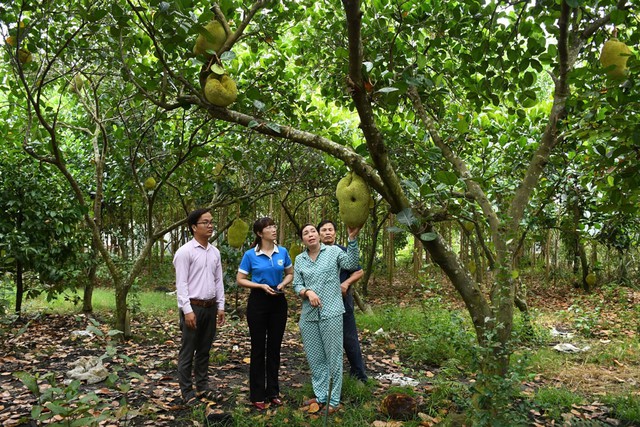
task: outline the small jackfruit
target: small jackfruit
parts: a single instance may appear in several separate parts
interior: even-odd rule
[[[149,177],[144,181],[143,185],[145,190],[149,191],[153,190],[156,186],[156,181],[153,177]]]
[[[591,287],[595,286],[597,282],[597,278],[595,274],[592,272],[591,271],[585,278],[585,282]]]
[[[84,84],[84,80],[81,74],[77,73],[71,81],[70,85],[69,86],[69,90],[74,93],[78,93],[79,95],[80,90],[83,88]]]
[[[196,55],[209,55],[206,50],[210,50],[216,52],[222,47],[227,38],[227,36],[223,26],[218,20],[213,20],[205,25],[203,31],[198,35],[193,51]]]
[[[346,176],[339,181],[336,188],[336,195],[339,205],[339,213],[342,220],[348,227],[360,227],[365,224],[369,214],[370,205],[372,200],[369,189],[366,183],[360,176],[353,172],[349,172]]]
[[[475,228],[475,224],[471,221],[465,221],[463,225],[464,225],[465,230],[468,232],[472,232]]]
[[[204,90],[205,98],[212,104],[221,107],[226,107],[234,102],[237,97],[237,87],[235,82],[228,75],[224,75],[219,78],[214,74],[210,74],[207,78]]]
[[[613,66],[614,67],[607,71],[607,75],[613,79],[621,79],[626,77],[627,69],[627,61],[632,52],[625,43],[619,41],[615,36],[606,41],[603,45],[600,56],[600,61],[604,69]]]
[[[18,58],[21,63],[24,64],[28,63],[32,61],[32,55],[28,50],[24,49],[19,49],[18,52]]]
[[[292,244],[290,247],[289,251],[289,255],[292,261],[292,263],[295,263],[295,259],[302,251],[302,249],[300,245],[298,244]]]
[[[5,39],[5,43],[13,47],[16,47],[17,45],[17,38],[14,36],[10,36]]]
[[[241,219],[237,217],[234,221],[230,227],[227,232],[227,239],[228,243],[231,247],[238,248],[242,246],[245,241],[247,234],[249,230],[249,225]]]

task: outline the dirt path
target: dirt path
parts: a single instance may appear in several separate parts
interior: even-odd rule
[[[13,374],[22,371],[38,376],[41,390],[50,386],[44,378],[50,372],[56,386],[64,388],[65,374],[80,356],[101,356],[114,341],[107,342],[108,329],[104,326],[96,326],[88,317],[81,315],[64,317],[56,315],[42,315],[22,325],[24,331],[0,345],[0,382],[2,389],[0,396],[0,425],[9,427],[35,425],[31,420],[31,410],[38,400]],[[123,405],[123,396],[129,403],[128,426],[144,425],[153,418],[156,426],[190,425],[191,408],[182,408],[175,367],[180,336],[177,323],[163,322],[157,319],[147,319],[146,324],[134,324],[133,329],[141,338],[117,346],[114,356],[105,358],[104,367],[132,386],[126,393],[116,387],[107,387],[106,382],[81,386],[81,394],[94,391],[104,405],[114,410]],[[245,321],[231,321],[220,329],[215,343],[210,370],[210,384],[220,392],[221,398],[216,404],[221,408],[229,409],[241,405],[248,406],[249,337]],[[280,380],[284,395],[296,403],[302,399],[303,388],[309,381],[310,376],[295,321],[289,320],[283,343]],[[390,349],[378,344],[367,333],[362,342],[369,375],[394,372],[400,374],[399,358]],[[390,384],[382,382],[379,387],[383,389]],[[82,331],[94,332],[89,335]]]

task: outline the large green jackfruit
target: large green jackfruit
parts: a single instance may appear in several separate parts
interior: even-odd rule
[[[221,107],[226,107],[234,102],[237,97],[237,87],[234,81],[227,74],[219,77],[212,73],[207,78],[204,90],[204,93],[207,100],[214,105]]]
[[[223,45],[227,38],[227,36],[223,26],[218,20],[213,20],[204,26],[204,31],[199,34],[194,45],[193,52],[197,55],[209,55],[206,50],[217,52]]]
[[[360,176],[353,172],[349,172],[345,177],[341,179],[337,185],[336,191],[336,195],[339,205],[339,213],[342,220],[348,227],[360,227],[365,224],[368,217],[372,200],[368,186],[364,180]]]
[[[241,219],[236,218],[230,227],[227,232],[227,240],[229,245],[235,248],[240,248],[244,243],[246,239],[247,234],[249,230],[249,225]]]

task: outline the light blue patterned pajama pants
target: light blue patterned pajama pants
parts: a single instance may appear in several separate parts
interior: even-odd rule
[[[330,378],[333,377],[330,406],[338,407],[340,402],[342,382],[343,358],[343,316],[339,315],[330,318],[317,321],[310,321],[300,320],[299,325],[302,337],[303,345],[312,374],[312,386],[318,403],[327,403]]]

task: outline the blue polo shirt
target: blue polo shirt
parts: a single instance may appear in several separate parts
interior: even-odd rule
[[[266,284],[275,288],[283,279],[285,269],[293,266],[289,255],[287,249],[281,246],[275,246],[271,257],[264,253],[257,246],[246,251],[243,256],[238,271],[251,277],[252,282],[260,284]]]

